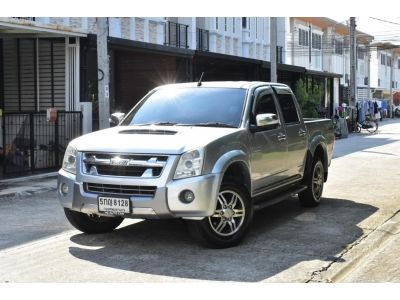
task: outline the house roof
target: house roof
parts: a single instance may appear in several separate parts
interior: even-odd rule
[[[349,28],[347,25],[329,18],[323,17],[291,17],[291,19],[297,19],[312,24],[321,28],[321,29],[325,29],[328,27],[334,27],[336,33],[337,33],[344,36],[349,36],[350,33]],[[359,42],[366,43],[371,43],[374,38],[372,35],[356,30],[357,35],[357,39]]]

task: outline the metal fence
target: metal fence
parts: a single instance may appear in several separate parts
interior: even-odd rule
[[[61,166],[64,153],[69,142],[76,137],[82,134],[82,116],[81,112],[72,112],[58,111],[55,122],[48,122],[46,112],[31,112],[5,113],[3,116],[3,173],[5,177],[23,175],[33,173],[36,171],[56,169]]]
[[[187,48],[189,47],[188,42],[188,25],[176,23],[175,22],[167,21],[165,24],[165,39],[164,44],[168,46],[171,46],[181,48]]]
[[[209,51],[209,32],[210,31],[198,28],[196,30],[197,50],[205,51]]]

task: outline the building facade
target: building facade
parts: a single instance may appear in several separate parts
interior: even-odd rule
[[[109,93],[110,113],[118,111],[127,112],[150,90],[156,86],[169,83],[195,81],[204,73],[203,80],[237,80],[270,81],[270,17],[112,17],[107,19],[107,35],[110,72]],[[98,129],[98,83],[102,76],[97,63],[97,17],[37,17],[25,18],[0,18],[0,119],[11,118],[12,113],[38,113],[50,108],[68,112],[81,112],[83,116],[83,133]],[[304,44],[300,50],[293,51],[291,42],[304,43],[296,40],[296,35],[291,34],[291,20],[287,18],[277,18],[277,65],[278,81],[294,88],[296,82],[301,78],[324,82],[325,96],[324,105],[331,106],[339,93],[337,82],[342,73],[333,68],[325,69],[322,42],[314,34],[312,42],[315,47],[310,65],[303,53]],[[16,126],[3,125],[0,134],[0,154],[7,156],[11,149],[23,149],[29,143],[29,153],[36,153],[40,147],[50,149],[51,140],[44,142],[37,137],[41,129],[31,129],[26,114],[21,124]],[[20,142],[21,138],[29,130],[34,142]],[[323,37],[324,29],[314,26],[313,33]],[[29,154],[30,168],[36,164]],[[302,32],[300,38],[305,39]]]
[[[287,46],[287,62],[294,65],[306,67],[311,70],[340,74],[342,77],[334,79],[334,105],[335,107],[344,102],[349,103],[350,97],[350,58],[349,25],[337,22],[328,18],[310,17],[293,17],[287,19],[289,30],[289,36]],[[369,69],[369,48],[374,36],[357,31],[357,71],[356,75],[357,85],[357,100],[371,99],[371,95],[368,95]]]
[[[386,100],[390,100],[393,94],[400,92],[400,52],[397,45],[389,43],[374,43],[371,47],[371,89],[374,98]]]

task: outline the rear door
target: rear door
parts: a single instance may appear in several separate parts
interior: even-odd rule
[[[288,169],[286,173],[288,177],[299,178],[302,176],[303,167],[306,157],[308,137],[307,134],[306,127],[303,121],[299,106],[292,92],[289,88],[281,86],[274,86],[274,90],[276,94],[285,124],[288,150],[286,163]]]
[[[271,87],[264,87],[256,90],[252,110],[252,114],[254,117],[258,114],[271,113],[278,115],[279,123],[278,127],[269,129],[261,128],[250,134],[251,155],[250,160],[253,183],[253,192],[256,194],[277,183],[285,179],[287,154],[287,145],[285,133],[285,128],[283,125],[275,97]],[[254,118],[250,118],[251,123],[255,123]]]

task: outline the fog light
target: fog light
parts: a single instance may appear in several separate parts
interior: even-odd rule
[[[195,196],[193,192],[189,190],[185,190],[181,192],[179,196],[180,201],[187,204],[192,202],[195,198]]]
[[[62,183],[60,187],[61,193],[65,195],[68,193],[69,189],[67,184],[63,183]]]

